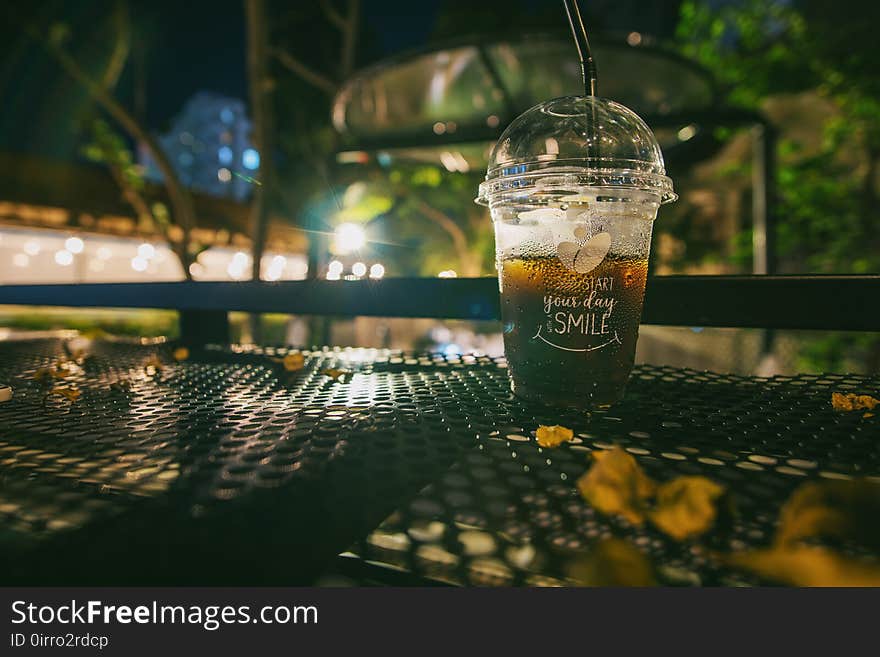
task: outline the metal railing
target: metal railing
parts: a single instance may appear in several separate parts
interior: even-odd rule
[[[418,278],[391,278],[379,280],[339,281],[114,283],[0,286],[0,304],[73,307],[173,309],[181,314],[181,339],[190,342],[226,342],[229,335],[228,312],[279,313],[298,315],[363,316],[491,320],[500,318],[498,283],[496,278],[454,279]],[[648,281],[642,321],[647,324],[681,326],[870,331],[880,331],[880,321],[870,302],[880,298],[880,275],[849,275],[765,276],[653,276]]]

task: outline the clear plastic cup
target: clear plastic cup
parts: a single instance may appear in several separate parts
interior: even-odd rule
[[[614,101],[592,97],[564,97],[538,104],[512,122],[495,147],[477,201],[488,205],[494,222],[505,348],[514,393],[524,398],[552,405],[583,408],[608,406],[622,398],[633,364],[644,295],[653,223],[660,204],[675,200],[658,142],[649,128],[635,113]]]

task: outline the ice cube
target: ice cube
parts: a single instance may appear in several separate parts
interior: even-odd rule
[[[526,221],[540,223],[554,222],[564,218],[565,212],[558,208],[540,208],[526,211],[518,213],[519,221]]]

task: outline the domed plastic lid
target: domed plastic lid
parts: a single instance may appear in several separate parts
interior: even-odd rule
[[[547,201],[584,192],[584,188],[620,189],[654,193],[662,204],[676,199],[670,178],[665,175],[664,160],[658,143],[652,131],[633,111],[618,103],[604,98],[577,96],[555,98],[537,105],[523,113],[508,126],[492,151],[485,181],[480,186],[477,202],[490,205],[507,200],[522,201],[537,194]]]

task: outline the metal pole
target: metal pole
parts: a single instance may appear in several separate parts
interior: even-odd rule
[[[773,127],[766,123],[754,125],[751,132],[753,144],[753,185],[752,204],[753,226],[752,242],[753,252],[753,275],[772,275],[776,273],[776,239],[774,205],[776,162],[775,163],[776,136]],[[774,334],[773,330],[765,330],[762,337],[761,356],[765,357],[773,352]]]

